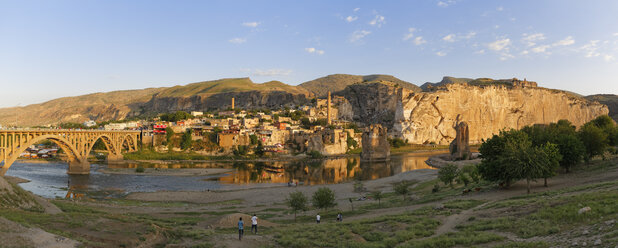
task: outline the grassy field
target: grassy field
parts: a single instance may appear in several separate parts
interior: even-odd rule
[[[614,176],[618,167],[618,158],[604,161],[598,160],[589,165],[579,167],[569,174],[564,174],[550,181],[550,187],[560,180],[567,186],[544,189],[537,193],[527,194],[523,188],[516,194],[511,190],[500,189],[487,182],[447,186],[435,179],[426,181],[410,181],[410,193],[404,197],[385,188],[380,204],[372,199],[356,203],[353,211],[345,203],[326,211],[320,210],[322,224],[315,224],[315,208],[298,214],[297,219],[283,201],[258,206],[237,198],[207,203],[141,201],[125,199],[90,199],[72,200],[56,199],[51,202],[64,212],[57,214],[46,214],[38,204],[26,209],[11,207],[12,203],[33,200],[23,189],[10,198],[2,198],[3,206],[0,216],[28,227],[35,227],[79,241],[86,247],[134,247],[147,241],[152,247],[220,247],[251,244],[258,247],[474,247],[569,247],[575,242],[592,244],[598,240],[603,243],[599,247],[615,247],[618,243],[618,232],[616,221],[618,214],[618,178]],[[219,221],[238,213],[257,214],[261,220],[272,222],[275,226],[261,227],[259,236],[247,232],[247,243],[238,243],[234,224],[238,217],[219,226]],[[344,221],[336,223],[335,219],[338,212],[343,212]],[[461,190],[473,188],[480,190],[463,194]],[[578,213],[583,207],[590,207],[590,212]],[[437,183],[439,190],[434,192]]]

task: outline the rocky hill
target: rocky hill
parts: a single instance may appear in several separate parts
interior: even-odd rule
[[[386,81],[394,83],[402,87],[415,91],[421,91],[420,87],[392,76],[388,75],[371,75],[363,76],[343,74],[334,74],[306,82],[299,85],[299,87],[304,88],[318,97],[322,97],[326,96],[328,91],[330,91],[334,93],[345,90],[347,86],[362,83],[369,83],[382,81]]]
[[[592,101],[596,101],[600,103],[608,106],[609,110],[609,114],[614,120],[614,121],[618,122],[618,95],[608,94],[596,94],[598,95],[594,95],[586,96],[585,98]]]
[[[6,108],[0,109],[0,125],[7,126],[17,125],[22,126],[32,126],[54,124],[65,122],[81,122],[91,119],[96,121],[121,120],[128,117],[170,112],[178,110],[195,111],[214,109],[224,109],[231,106],[231,97],[235,97],[235,104],[239,107],[278,107],[285,104],[299,104],[308,102],[311,94],[303,88],[289,85],[276,81],[267,82],[262,84],[253,83],[249,78],[233,78],[202,82],[180,86],[119,91],[89,94],[81,96],[60,98],[39,104],[34,104],[23,107]]]

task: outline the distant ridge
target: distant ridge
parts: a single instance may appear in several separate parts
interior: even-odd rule
[[[324,97],[329,90],[334,93],[344,90],[348,86],[354,84],[361,83],[385,81],[391,82],[400,85],[401,87],[416,91],[421,91],[421,88],[415,85],[390,75],[381,75],[379,74],[362,76],[345,74],[333,74],[313,80],[305,82],[297,86],[304,88],[318,97]]]

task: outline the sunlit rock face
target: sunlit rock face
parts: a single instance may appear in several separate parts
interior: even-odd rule
[[[375,161],[386,160],[390,159],[390,145],[387,139],[387,128],[383,127],[379,124],[373,124],[365,128],[362,137],[362,146],[361,159],[368,161]]]
[[[504,129],[518,129],[531,124],[545,124],[564,119],[568,120],[578,127],[598,116],[608,114],[607,106],[572,95],[566,92],[536,87],[497,85],[475,86],[464,84],[450,84],[428,92],[413,92],[406,89],[399,89],[397,93],[398,100],[395,109],[395,117],[391,134],[417,144],[449,144],[456,136],[455,125],[463,121],[467,122],[469,126],[469,140],[472,144],[479,143]]]

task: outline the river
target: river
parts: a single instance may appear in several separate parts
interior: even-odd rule
[[[13,164],[7,172],[8,176],[23,178],[30,181],[19,185],[23,188],[36,194],[47,198],[66,197],[117,198],[133,192],[180,191],[229,190],[261,187],[284,186],[291,182],[301,185],[330,184],[346,182],[357,180],[372,180],[408,171],[420,169],[432,169],[425,162],[429,156],[444,153],[445,152],[424,152],[400,154],[393,155],[389,162],[361,162],[359,157],[328,159],[313,161],[241,162],[222,162],[163,164],[151,164],[147,163],[133,164],[128,163],[118,165],[92,164],[90,175],[66,175],[68,165],[64,163],[30,163],[23,161]],[[168,176],[141,174],[111,174],[103,173],[101,169],[110,168],[135,168],[139,166],[150,168],[171,169],[196,168],[230,168],[230,172],[215,175],[201,176]]]

